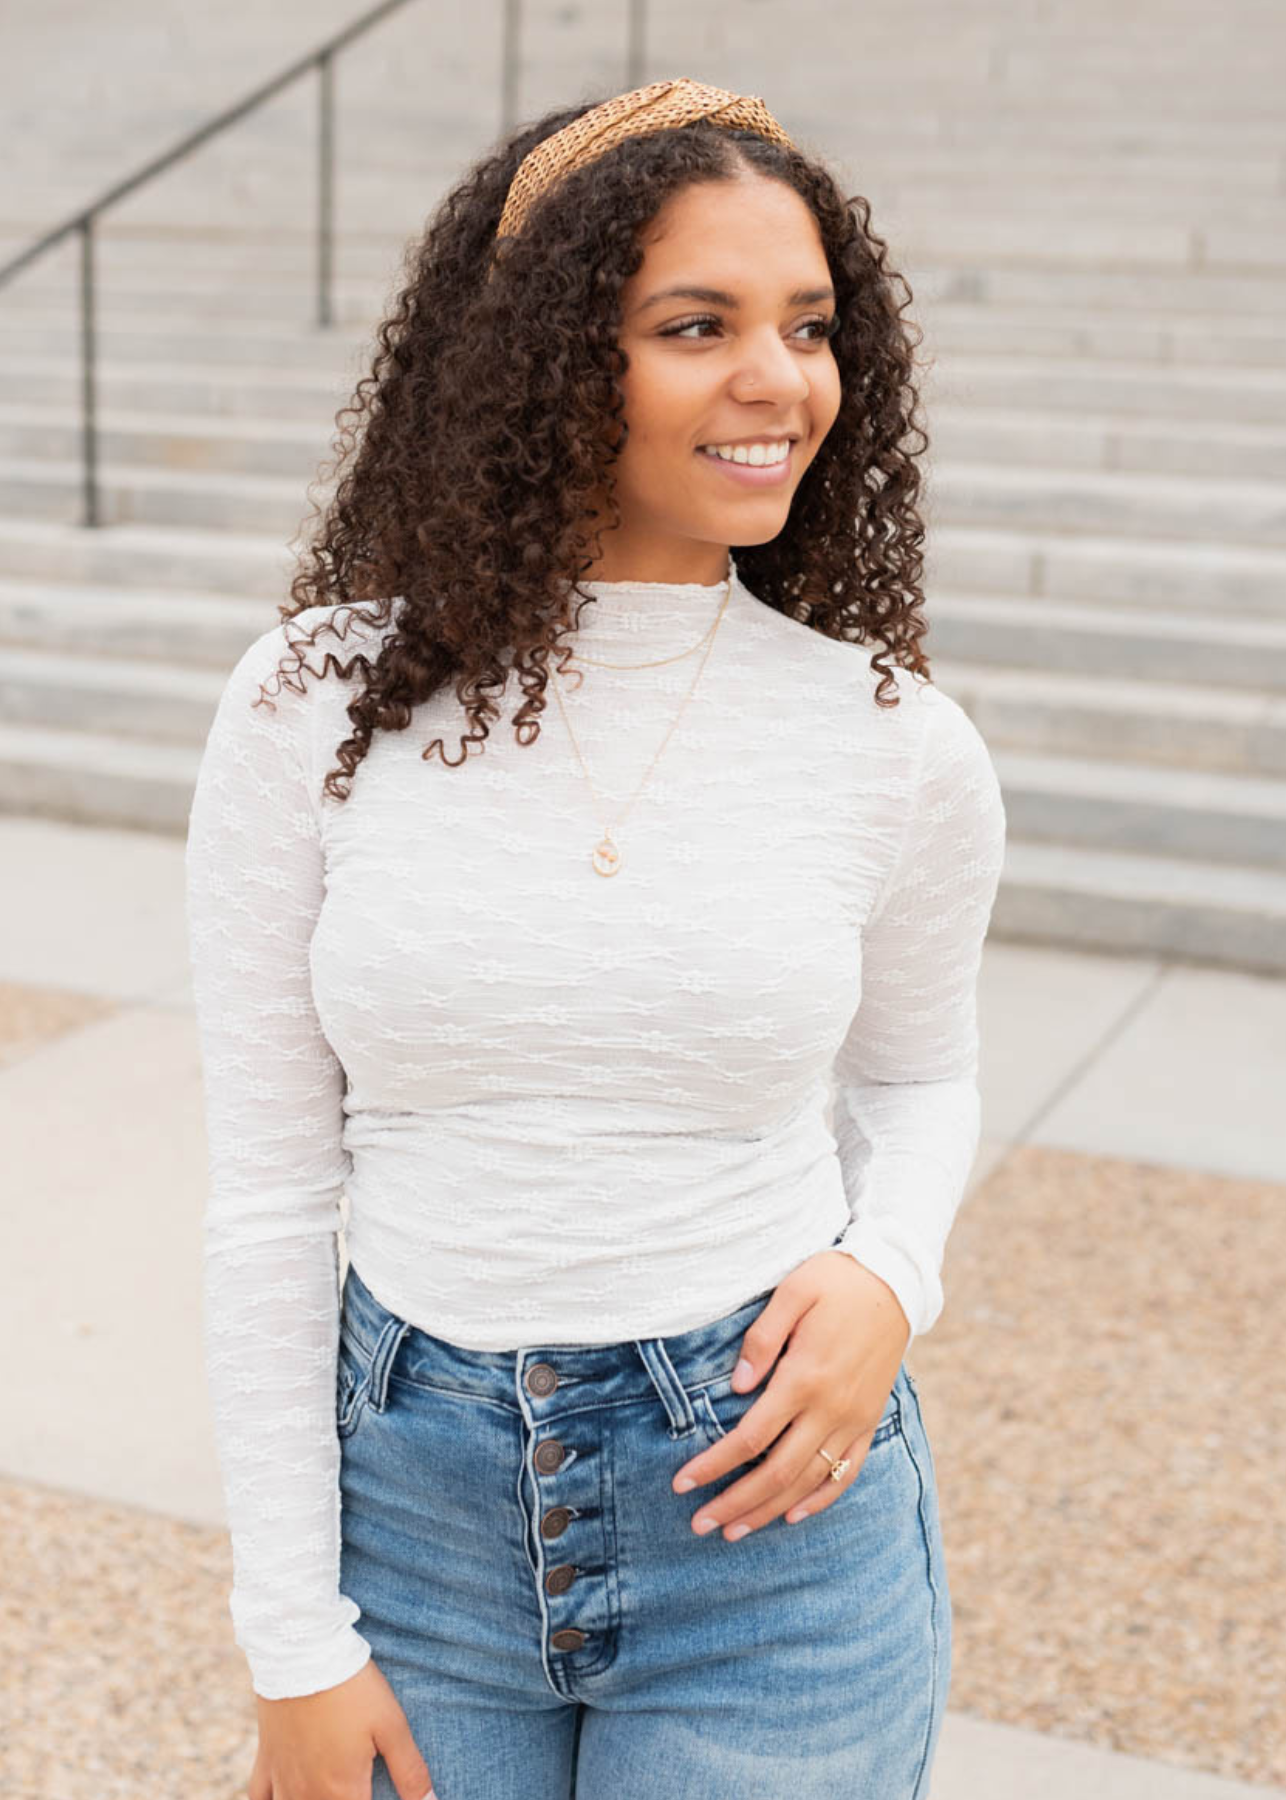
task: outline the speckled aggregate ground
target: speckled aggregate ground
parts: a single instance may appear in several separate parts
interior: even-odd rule
[[[1286,1190],[1278,1185],[1030,1146],[1011,1153],[960,1209],[948,1248],[943,1316],[909,1354],[934,1452],[956,1629],[949,1707],[1265,1785],[1286,1781],[1286,1317]]]
[[[961,1208],[947,1253],[945,1313],[910,1354],[935,1455],[956,1624],[951,1708],[1256,1783],[1286,1783],[1286,1384],[1286,1188],[1034,1146],[1013,1150]],[[225,1608],[232,1563],[225,1533],[27,1483],[0,1480],[0,1791],[6,1800],[242,1800],[255,1748],[255,1704]],[[0,1061],[111,1010],[102,1003],[11,987],[0,990]]]

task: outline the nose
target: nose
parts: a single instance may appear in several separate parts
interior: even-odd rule
[[[777,402],[805,400],[811,391],[807,376],[798,359],[774,329],[749,341],[733,382],[734,391]]]

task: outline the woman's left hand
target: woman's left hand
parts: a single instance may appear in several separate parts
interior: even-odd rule
[[[845,1252],[829,1249],[806,1259],[781,1282],[742,1339],[741,1354],[749,1369],[739,1364],[732,1386],[743,1393],[777,1362],[764,1392],[729,1435],[682,1466],[672,1481],[675,1492],[707,1484],[773,1445],[764,1462],[695,1513],[693,1530],[723,1528],[730,1542],[786,1513],[789,1524],[827,1507],[856,1480],[885,1407],[912,1332],[891,1287]],[[850,1459],[850,1469],[836,1482],[822,1466],[818,1448]]]

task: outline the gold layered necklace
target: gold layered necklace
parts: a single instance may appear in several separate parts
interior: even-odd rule
[[[622,862],[621,852],[612,835],[612,828],[625,818],[649,779],[691,699],[711,651],[731,595],[732,573],[723,582],[723,596],[713,624],[697,643],[675,656],[637,664],[607,662],[573,653],[576,660],[591,666],[618,669],[637,669],[655,667],[678,661],[691,655],[704,643],[706,647],[691,684],[670,727],[633,795],[615,818],[609,819],[591,855],[592,866],[599,875],[610,876],[618,872]],[[572,745],[596,805],[602,805],[577,741],[562,696],[559,675],[551,666],[554,690]]]

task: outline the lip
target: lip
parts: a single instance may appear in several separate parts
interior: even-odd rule
[[[694,453],[702,462],[711,465],[715,472],[754,487],[769,487],[783,484],[790,476],[798,440],[791,440],[787,455],[778,464],[762,465],[741,464],[728,461],[699,448]]]

